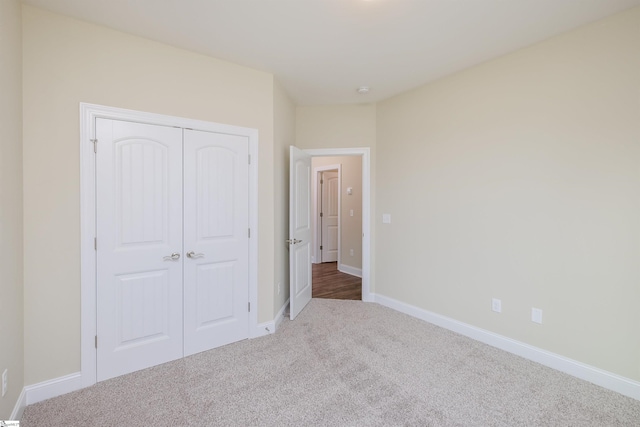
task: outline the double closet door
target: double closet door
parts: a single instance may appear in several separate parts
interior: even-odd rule
[[[96,119],[97,151],[96,155],[97,271],[97,377],[100,381],[247,338],[249,331],[248,300],[249,243],[248,228],[248,138],[240,136],[106,119]]]

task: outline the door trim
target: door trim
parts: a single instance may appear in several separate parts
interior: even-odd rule
[[[96,252],[94,248],[94,240],[96,233],[96,172],[93,140],[95,136],[95,118],[102,118],[135,122],[155,125],[176,127],[244,136],[248,138],[251,162],[249,166],[249,226],[251,230],[251,237],[249,241],[249,301],[252,308],[249,314],[249,338],[257,337],[258,286],[258,130],[254,129],[184,118],[80,102],[80,232],[81,326],[81,378],[82,388],[97,384],[97,355],[94,338],[97,330],[96,319]]]
[[[314,215],[314,242],[312,258],[312,263],[315,264],[321,263],[321,259],[320,244],[321,226],[319,218],[319,212],[318,201],[321,196],[319,188],[320,188],[320,176],[321,172],[336,170],[338,171],[338,182],[340,194],[338,196],[338,207],[339,211],[338,230],[338,264],[340,263],[341,247],[341,200],[342,196],[341,191],[341,164],[333,164],[335,165],[320,166],[313,169],[312,204],[312,211]]]
[[[371,181],[371,159],[369,146],[360,148],[338,148],[316,149],[305,149],[304,151],[314,157],[341,156],[362,156],[362,228],[363,232],[362,243],[362,300],[366,302],[373,302],[373,296],[371,292]]]

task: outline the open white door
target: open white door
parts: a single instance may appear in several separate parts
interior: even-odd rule
[[[311,156],[291,145],[290,150],[290,204],[289,227],[289,238],[288,242],[290,246],[290,319],[293,320],[311,300],[312,296],[311,251],[312,224],[311,219]]]

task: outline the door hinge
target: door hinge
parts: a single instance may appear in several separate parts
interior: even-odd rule
[[[322,179],[320,182],[321,186],[324,182]]]
[[[90,141],[93,143],[94,147],[94,153],[97,153],[97,146],[98,140],[96,139],[91,139]]]
[[[251,231],[249,227],[248,229],[248,238],[252,237],[251,236]]]
[[[251,164],[251,155],[248,155],[248,164]]]
[[[320,249],[321,250],[323,250],[323,246],[321,244]]]
[[[250,313],[250,302],[248,302],[248,310]]]
[[[95,237],[94,240],[94,250],[97,250],[97,237]]]
[[[98,345],[97,334],[95,337],[95,347],[97,350]]]
[[[322,218],[323,217],[323,213],[321,211],[320,213],[320,217]]]

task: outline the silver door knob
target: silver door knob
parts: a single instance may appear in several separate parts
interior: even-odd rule
[[[164,258],[162,259],[166,261],[173,260],[177,260],[180,258],[180,254],[178,253],[173,253],[169,256],[162,257]]]
[[[191,259],[202,257],[206,256],[202,253],[196,253],[193,251],[191,251],[186,254],[188,258],[193,258]]]

